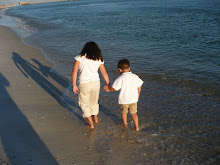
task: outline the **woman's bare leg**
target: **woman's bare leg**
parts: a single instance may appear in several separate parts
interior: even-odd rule
[[[94,129],[94,126],[93,121],[91,116],[85,118],[88,120],[89,125],[89,129]]]
[[[94,115],[93,118],[94,123],[98,123],[98,119],[97,115]]]

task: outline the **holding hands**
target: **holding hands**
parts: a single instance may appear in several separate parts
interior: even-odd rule
[[[106,85],[105,84],[104,89],[106,92],[110,92],[109,87],[110,86]]]
[[[106,92],[115,91],[116,91],[114,88],[109,85],[105,85],[104,88]]]
[[[104,88],[104,89],[106,92],[110,92],[111,91],[111,87],[109,85],[105,85]],[[79,90],[77,86],[73,86],[73,91],[75,94],[79,94]]]

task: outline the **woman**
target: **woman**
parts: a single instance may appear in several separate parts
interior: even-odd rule
[[[104,62],[101,51],[98,45],[94,42],[87,42],[79,55],[75,57],[75,61],[72,73],[73,92],[80,95],[78,95],[79,106],[81,107],[83,113],[83,117],[87,119],[89,124],[88,128],[92,130],[94,129],[94,125],[93,121],[98,124],[98,118],[97,116],[99,112],[99,106],[98,102],[100,89],[100,80],[98,72],[99,68],[105,81],[108,86],[109,84],[109,77],[104,66]],[[77,73],[79,70],[79,78],[78,80],[79,84],[79,88],[76,84],[77,77]],[[93,119],[92,118],[93,115]]]

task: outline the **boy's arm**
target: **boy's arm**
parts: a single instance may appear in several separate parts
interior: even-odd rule
[[[109,84],[109,77],[106,70],[104,66],[104,64],[101,64],[99,68],[105,81],[108,86]]]
[[[108,86],[108,89],[111,91],[117,91],[117,90],[110,86]]]
[[[107,91],[105,92],[113,91],[117,91],[121,89],[121,87],[122,81],[118,78],[117,78],[112,85],[113,86],[107,85],[106,85],[104,89]]]
[[[76,94],[80,93],[79,92],[79,90],[76,84],[77,76],[77,74],[79,67],[80,62],[76,60],[75,61],[72,73],[72,78],[73,92]]]
[[[106,85],[105,84],[104,88],[106,92],[114,91],[118,91],[116,90],[110,86]]]
[[[139,98],[142,86],[141,85],[138,89],[138,98]]]

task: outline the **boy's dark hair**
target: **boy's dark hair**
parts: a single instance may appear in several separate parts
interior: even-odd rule
[[[84,46],[81,52],[79,53],[83,56],[84,55],[86,55],[86,58],[94,60],[101,60],[103,63],[103,59],[101,51],[98,45],[94,42],[87,42]]]
[[[123,59],[119,61],[118,64],[118,68],[123,69],[121,70],[128,69],[130,67],[129,60],[125,59]]]

